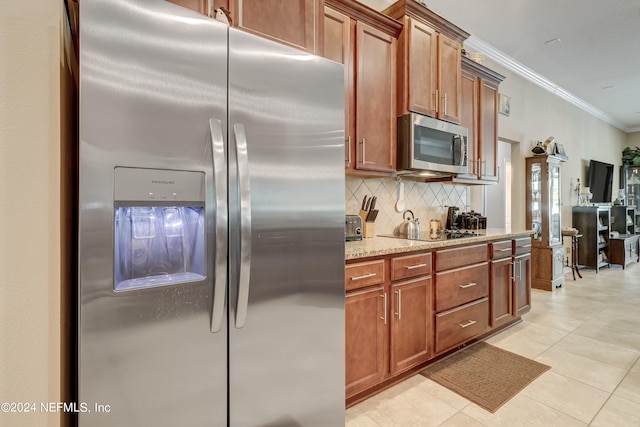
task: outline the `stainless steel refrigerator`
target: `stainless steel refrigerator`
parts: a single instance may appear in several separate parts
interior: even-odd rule
[[[79,251],[77,397],[80,403],[79,426],[344,426],[344,154],[343,66],[230,28],[224,24],[162,0],[82,0],[80,11]]]

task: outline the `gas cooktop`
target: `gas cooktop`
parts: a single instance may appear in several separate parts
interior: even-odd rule
[[[454,239],[467,238],[480,236],[485,234],[480,231],[476,230],[460,229],[447,229],[443,230],[439,230],[433,234],[428,230],[420,233],[420,237],[416,239],[411,239],[399,236],[400,235],[379,235],[379,237],[383,237],[398,238],[409,240],[430,241],[434,241]]]

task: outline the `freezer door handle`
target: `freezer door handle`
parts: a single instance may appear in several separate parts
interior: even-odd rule
[[[211,118],[210,126],[213,160],[213,169],[215,193],[215,274],[213,288],[211,323],[211,332],[216,333],[221,330],[224,317],[224,308],[227,277],[228,237],[228,215],[227,192],[227,171],[224,139],[220,120]]]
[[[238,294],[235,321],[235,326],[238,330],[243,327],[246,321],[249,298],[250,275],[251,259],[251,198],[249,174],[247,140],[245,128],[243,124],[234,124],[234,129],[236,148],[236,160],[237,164],[240,202],[240,249]]]

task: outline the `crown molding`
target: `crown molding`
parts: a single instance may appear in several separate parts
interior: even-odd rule
[[[469,52],[469,49],[483,53],[486,57],[527,80],[548,91],[566,101],[578,107],[597,118],[604,121],[621,130],[627,133],[631,132],[640,131],[640,128],[634,129],[630,129],[620,123],[611,116],[572,94],[566,90],[522,64],[516,61],[492,46],[472,35],[464,42],[465,49]]]

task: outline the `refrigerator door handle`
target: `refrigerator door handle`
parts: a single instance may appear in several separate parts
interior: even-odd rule
[[[210,126],[213,160],[213,169],[215,192],[215,265],[215,275],[214,279],[211,321],[211,332],[216,333],[221,330],[224,317],[224,308],[227,277],[228,237],[228,215],[227,192],[227,172],[224,139],[220,119],[209,119]]]
[[[249,298],[250,275],[251,259],[251,201],[248,158],[247,140],[245,128],[243,124],[234,124],[234,129],[236,148],[236,158],[238,174],[240,205],[240,253],[237,307],[236,306],[235,326],[237,330],[244,326],[246,321]]]

